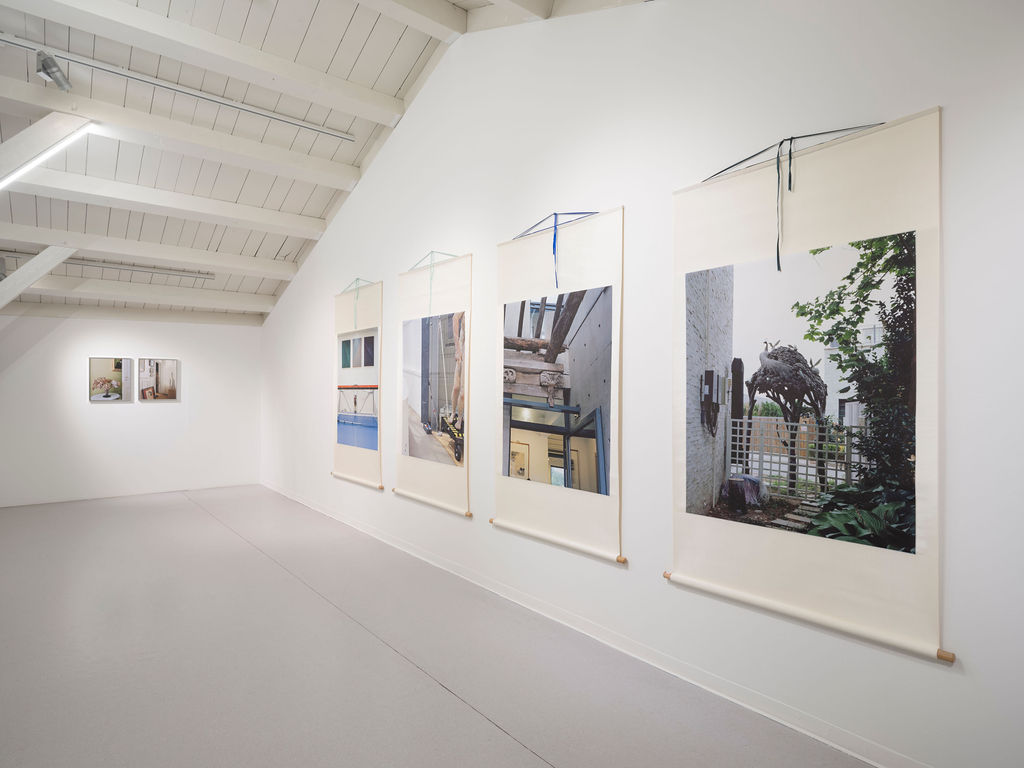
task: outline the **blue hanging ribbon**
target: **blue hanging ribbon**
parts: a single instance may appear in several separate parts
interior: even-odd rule
[[[553,239],[552,244],[552,250],[554,266],[554,272],[555,288],[558,289],[558,277],[557,254],[557,244],[558,222],[558,213],[554,213]]]
[[[528,235],[535,234],[545,231],[549,228],[553,230],[552,248],[555,286],[558,289],[557,238],[558,234],[559,220],[559,216],[570,216],[577,217],[566,223],[573,223],[579,220],[596,214],[597,212],[592,211],[590,212],[566,212],[560,213],[556,212],[544,218],[512,239],[519,239]],[[548,220],[553,218],[554,224],[550,227],[537,228]]]

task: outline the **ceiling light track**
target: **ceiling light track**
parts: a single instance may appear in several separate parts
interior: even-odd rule
[[[213,280],[216,276],[215,272],[132,265],[110,261],[73,257],[63,260],[62,265],[69,265],[143,273],[201,280]],[[33,258],[37,254],[27,252],[4,250],[0,250],[0,270],[3,266],[2,261],[3,257],[13,258],[19,262]]]
[[[158,88],[185,95],[298,128],[308,130],[344,141],[354,142],[357,138],[349,133],[335,130],[299,119],[280,115],[274,112],[211,94],[179,84],[174,84],[120,67],[37,43],[0,31],[0,44],[8,45],[36,53],[37,57],[41,54],[64,60]]]

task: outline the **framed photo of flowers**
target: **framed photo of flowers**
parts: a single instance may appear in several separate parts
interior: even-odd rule
[[[132,362],[130,358],[118,357],[89,357],[89,398],[91,402],[102,403],[131,402],[131,382]]]

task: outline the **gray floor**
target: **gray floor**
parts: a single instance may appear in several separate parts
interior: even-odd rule
[[[176,766],[479,766],[487,767],[712,766],[863,768],[863,763],[587,638],[258,486],[0,509],[0,767]]]

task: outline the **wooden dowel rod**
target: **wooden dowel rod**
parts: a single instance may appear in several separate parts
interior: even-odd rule
[[[936,653],[936,657],[940,660],[951,664],[956,662],[956,655],[955,653],[939,648]]]
[[[473,516],[473,514],[471,511],[467,511],[465,514],[465,517],[470,518],[474,517]]]
[[[618,555],[616,558],[616,562],[620,563],[621,564],[625,564],[628,562],[626,557],[622,556],[623,555]]]

